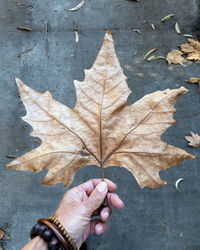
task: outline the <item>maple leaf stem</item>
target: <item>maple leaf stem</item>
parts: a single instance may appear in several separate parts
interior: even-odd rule
[[[100,152],[101,162],[100,160],[101,173],[102,181],[104,181],[103,165],[102,161],[103,155],[102,139],[102,109],[104,97],[105,89],[106,80],[106,76],[107,72],[105,70],[104,72],[104,76],[103,87],[103,91],[100,104],[99,117],[99,140],[100,148]]]
[[[103,166],[102,162],[100,162],[101,173],[102,181],[104,181],[104,177]]]

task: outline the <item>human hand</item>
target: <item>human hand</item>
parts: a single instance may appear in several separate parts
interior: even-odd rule
[[[65,228],[79,248],[91,233],[95,233],[99,235],[106,231],[106,221],[110,216],[112,212],[110,206],[101,207],[104,200],[107,196],[108,203],[117,209],[121,209],[124,205],[118,195],[112,192],[118,187],[113,182],[105,178],[105,182],[100,179],[92,179],[82,184],[67,191],[54,215],[61,223]],[[99,219],[91,220],[91,216],[99,216]]]

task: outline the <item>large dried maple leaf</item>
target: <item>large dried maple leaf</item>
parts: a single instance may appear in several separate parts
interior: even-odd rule
[[[21,80],[17,79],[17,83],[21,98],[27,110],[27,113],[23,120],[29,123],[33,128],[31,135],[39,137],[42,141],[41,146],[22,156],[9,163],[6,168],[35,171],[38,172],[46,168],[49,170],[43,181],[44,184],[52,185],[62,181],[66,187],[72,182],[75,171],[80,168],[86,165],[97,165],[103,169],[110,166],[122,166],[128,169],[134,176],[141,187],[147,186],[154,188],[167,183],[160,179],[158,172],[178,163],[185,159],[191,159],[194,157],[183,150],[167,144],[160,139],[161,134],[170,126],[175,123],[173,116],[175,109],[173,106],[177,97],[188,91],[183,87],[172,90],[159,91],[145,96],[134,104],[127,106],[127,98],[130,92],[126,82],[126,78],[116,56],[113,41],[109,30],[105,36],[103,45],[91,69],[85,71],[85,78],[83,82],[75,81],[77,97],[75,108],[71,109],[54,100],[49,92],[40,93],[26,86]]]

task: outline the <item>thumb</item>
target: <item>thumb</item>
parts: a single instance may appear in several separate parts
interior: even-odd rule
[[[85,204],[90,214],[90,217],[94,211],[100,207],[104,200],[106,196],[108,191],[108,187],[106,183],[107,182],[102,181],[102,182],[98,184],[94,190],[90,195],[89,197],[85,202]]]

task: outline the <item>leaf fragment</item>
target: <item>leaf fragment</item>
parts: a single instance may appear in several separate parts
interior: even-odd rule
[[[198,90],[200,94],[200,77],[191,77],[190,79],[185,82],[192,83],[197,83],[198,85]]]
[[[4,231],[1,227],[0,229],[0,243],[2,240],[4,235]]]
[[[161,59],[166,60],[166,58],[162,56],[158,56],[152,55],[154,56],[150,56],[147,60],[149,62]]]
[[[182,34],[181,33],[180,27],[177,21],[175,24],[175,29],[178,34]]]
[[[172,51],[168,53],[166,59],[169,65],[174,64],[178,64],[183,65],[183,62],[184,58],[182,57],[183,53],[181,51],[177,50],[172,50]]]
[[[156,28],[154,24],[152,23],[151,22],[151,26],[153,30],[156,30]]]
[[[194,37],[190,34],[184,34],[184,37],[192,38]]]
[[[178,97],[188,91],[183,87],[177,89],[158,91],[145,96],[131,105],[127,105],[127,99],[131,92],[127,84],[125,76],[116,55],[113,41],[110,30],[107,30],[102,47],[91,69],[85,71],[85,77],[83,81],[74,81],[77,97],[75,107],[72,109],[56,101],[48,91],[43,93],[38,92],[25,85],[20,79],[16,79],[21,98],[28,113],[22,119],[29,123],[33,128],[31,135],[41,139],[42,144],[38,147],[7,164],[6,168],[39,172],[45,169],[49,170],[42,183],[48,185],[53,185],[59,182],[64,182],[65,187],[70,185],[72,181],[76,170],[87,165],[96,165],[102,169],[112,166],[119,166],[124,167],[132,173],[141,188],[145,186],[155,188],[166,184],[166,181],[162,180],[159,175],[159,170],[164,170],[179,163],[185,159],[192,159],[194,156],[177,147],[168,144],[160,138],[167,128],[175,124],[174,116],[175,110],[174,105]]]
[[[17,27],[18,30],[27,31],[29,32],[33,30],[27,27],[24,27],[20,26],[22,27]]]
[[[194,132],[190,131],[191,135],[192,136],[185,136],[185,139],[190,143],[188,143],[191,147],[198,148],[200,144],[200,137],[197,133],[195,134]]]
[[[75,32],[75,41],[77,44],[79,40],[79,36],[77,31],[73,31]]]
[[[188,43],[180,45],[180,47],[183,53],[187,55],[187,60],[193,60],[197,61],[196,60],[200,61],[200,42],[193,40],[195,39],[188,38]]]
[[[164,22],[168,20],[174,16],[174,14],[168,14],[168,15],[164,17],[161,21],[162,22]]]
[[[184,180],[184,178],[182,178],[178,179],[175,183],[175,187],[178,192],[180,192],[179,185],[180,182]]]
[[[1,227],[0,230],[0,250],[2,250],[2,245],[1,245],[3,237],[4,237],[4,231]]]
[[[133,29],[133,31],[138,32],[136,33],[141,34],[140,30],[138,29]]]
[[[85,2],[86,1],[82,0],[78,5],[68,10],[71,11],[75,11],[81,8],[82,8],[85,3]]]
[[[153,48],[147,52],[144,56],[143,60],[144,60],[151,54],[157,50],[157,48]]]
[[[6,155],[6,157],[11,159],[14,158],[12,159],[18,158],[16,156],[12,155]]]

